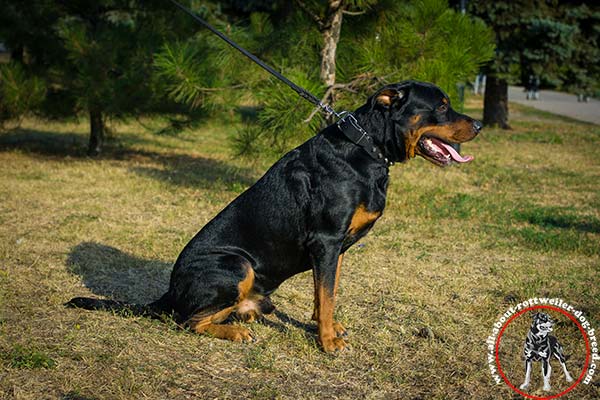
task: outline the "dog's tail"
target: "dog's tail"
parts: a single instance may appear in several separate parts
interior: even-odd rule
[[[147,304],[136,304],[113,300],[101,299],[82,297],[76,297],[64,304],[66,307],[90,310],[108,311],[128,316],[140,316],[163,320],[165,319],[167,315],[172,314],[173,310],[168,301],[168,294],[165,294],[157,301]]]

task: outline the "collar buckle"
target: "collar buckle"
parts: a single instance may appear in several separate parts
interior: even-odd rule
[[[374,144],[371,136],[361,127],[356,118],[352,113],[345,111],[339,114],[344,115],[336,124],[338,128],[350,141],[362,148],[375,160],[385,164],[387,168],[394,163],[388,160],[388,158],[384,157],[383,152]],[[361,143],[364,139],[366,141]]]

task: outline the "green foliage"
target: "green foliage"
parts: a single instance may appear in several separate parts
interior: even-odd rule
[[[557,74],[562,63],[570,59],[575,48],[574,37],[576,30],[575,26],[563,23],[547,18],[532,18],[526,22],[526,28],[521,36],[521,56],[520,60],[521,66],[526,74],[532,72],[538,76],[543,75],[547,81],[558,80]]]
[[[483,23],[450,10],[446,0],[416,0],[407,4],[402,2],[366,0],[352,2],[348,9],[358,15],[345,15],[337,55],[337,77],[343,87],[333,93],[337,109],[355,109],[377,88],[386,83],[408,79],[426,80],[440,85],[457,101],[457,84],[473,77],[481,64],[493,57],[493,34]],[[219,104],[229,107],[233,104],[257,107],[259,111],[253,125],[250,121],[231,142],[235,153],[254,157],[257,153],[279,155],[316,132],[324,125],[323,116],[313,113],[314,107],[241,55],[205,31],[201,31],[178,49],[164,47],[154,62],[160,74],[169,84],[171,98],[193,107],[207,106],[220,100],[208,88],[231,88],[218,94],[231,100]],[[297,7],[286,13],[277,8],[270,14],[254,12],[237,24],[224,24],[216,12],[206,16],[241,45],[280,70],[286,76],[318,97],[323,96],[327,90],[319,80],[320,53],[323,39],[316,23]],[[323,19],[327,9],[322,2],[306,1],[306,5]],[[245,89],[245,95],[240,95],[241,89]]]
[[[596,6],[589,6],[585,4],[570,7],[565,10],[564,17],[567,22],[577,27],[573,39],[575,43],[572,56],[568,62],[560,65],[561,88],[578,93],[586,93],[589,95],[600,95],[600,45],[600,9]]]
[[[12,350],[5,358],[11,368],[34,369],[48,369],[56,367],[56,361],[55,361],[47,355],[39,351],[19,345],[17,345]]]
[[[42,80],[34,76],[28,76],[25,71],[19,64],[14,63],[11,63],[0,66],[0,128],[6,121],[13,120],[18,120],[30,110],[34,109],[42,102],[46,92],[46,88]]]
[[[597,46],[600,39],[600,10],[597,5],[579,4],[564,0],[506,1],[485,1],[469,2],[469,11],[481,17],[493,28],[496,37],[497,49],[495,60],[487,68],[488,72],[514,83],[526,83],[528,75],[533,73],[539,76],[544,84],[579,91],[584,88],[591,89],[598,86],[598,79],[600,75],[600,51]]]
[[[66,115],[95,114],[95,121],[167,109],[173,111],[173,102],[167,100],[162,82],[154,74],[152,53],[164,43],[190,33],[187,23],[179,23],[180,13],[171,7],[164,11],[165,4],[157,2],[103,0],[90,3],[37,0],[32,2],[23,2],[15,0],[3,0],[3,14],[0,18],[0,35],[16,55],[15,61],[23,66],[28,73],[44,82],[48,89],[43,103],[27,103],[29,109],[38,107],[37,112],[47,117],[57,117]],[[104,123],[95,123],[97,140],[102,140]]]
[[[411,78],[432,82],[440,86],[456,101],[457,97],[457,83],[467,81],[475,75],[481,65],[493,57],[493,33],[481,21],[475,20],[449,9],[446,0],[421,0],[413,2],[410,6],[399,9],[393,24],[381,26],[377,34],[361,38],[359,49],[359,63],[357,73],[370,73],[384,78],[388,82]]]
[[[202,56],[202,51],[190,42],[178,42],[171,44],[165,44],[161,50],[156,56],[154,64],[157,69],[159,77],[164,78],[167,83],[166,87],[168,95],[176,102],[185,103],[195,108],[204,103],[204,98],[212,83],[214,75],[208,72],[210,65],[206,65],[201,62],[207,58]]]
[[[220,107],[230,110],[236,106],[245,95],[244,90],[254,87],[269,77],[261,69],[235,50],[231,48],[210,32],[202,29],[185,41],[167,43],[156,53],[153,65],[158,79],[165,82],[167,93],[171,100],[196,108],[201,107],[210,108]],[[274,28],[266,14],[260,13],[252,13],[246,26],[226,23],[218,19],[212,22],[222,31],[242,46],[252,52],[259,54],[269,49],[269,40],[274,33]]]
[[[124,3],[108,0],[86,3],[37,0],[30,6],[15,0],[4,0],[6,14],[0,17],[0,32],[11,48],[22,49],[22,62],[29,76],[37,76],[39,80],[13,87],[36,87],[28,92],[32,98],[2,113],[19,115],[20,110],[38,108],[40,93],[47,93],[42,111],[51,114],[89,114],[93,121],[162,110],[179,111],[185,106],[189,114],[216,110],[232,113],[240,107],[253,108],[259,112],[232,144],[236,152],[280,154],[320,129],[325,121],[312,106],[211,33],[200,27],[188,16],[166,3],[134,1]],[[183,2],[235,41],[317,96],[327,95],[338,109],[353,109],[377,88],[386,83],[412,78],[430,81],[442,86],[456,102],[457,83],[466,81],[475,74],[479,65],[491,58],[493,49],[490,31],[480,22],[450,10],[446,0],[415,0],[406,3],[389,0],[353,0],[345,3],[341,37],[337,51],[336,74],[340,87],[332,91],[320,82],[321,49],[323,45],[323,24],[315,23],[315,18],[326,20],[331,12],[331,3],[314,0],[302,1],[313,13],[299,6],[300,2],[222,1]],[[101,122],[95,122],[96,131],[104,129]]]

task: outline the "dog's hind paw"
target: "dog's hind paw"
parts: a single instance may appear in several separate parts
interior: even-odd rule
[[[524,383],[518,387],[522,390],[527,390],[529,386],[529,383]]]
[[[569,382],[573,382],[574,380],[568,373],[566,376],[566,381]]]

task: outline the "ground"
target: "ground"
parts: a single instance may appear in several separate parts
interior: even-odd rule
[[[539,98],[536,100],[527,100],[526,96],[526,92],[523,87],[509,86],[508,93],[509,101],[533,107],[540,110],[562,115],[582,121],[598,124],[600,124],[600,100],[591,98],[586,102],[578,102],[576,95],[567,93],[548,90],[543,90],[539,91]]]
[[[486,128],[475,141],[463,145],[463,153],[476,156],[471,164],[442,169],[420,159],[393,167],[386,211],[371,233],[344,258],[336,317],[349,329],[351,349],[333,357],[318,349],[312,314],[312,278],[308,272],[287,281],[272,298],[279,310],[264,323],[249,325],[259,341],[244,345],[192,334],[172,324],[140,318],[63,308],[63,303],[74,296],[97,296],[137,302],[153,301],[165,290],[172,262],[188,240],[210,219],[265,171],[270,161],[248,161],[232,157],[226,139],[240,127],[228,121],[209,123],[175,136],[151,134],[146,128],[156,121],[117,123],[110,147],[99,159],[85,158],[86,122],[51,123],[26,119],[19,130],[0,134],[0,399],[182,399],[233,398],[498,399],[521,398],[504,384],[494,384],[488,367],[486,341],[496,320],[513,304],[533,296],[561,297],[577,306],[600,330],[600,190],[599,127],[511,105],[512,132]],[[574,378],[583,369],[579,333],[563,322],[555,331],[570,358],[569,367]],[[520,346],[515,324],[506,334],[511,360],[503,368],[518,387],[524,371],[519,358]],[[599,376],[589,385],[581,384],[563,399],[599,399]],[[553,394],[567,387],[557,363],[553,365]],[[535,365],[530,393],[542,397],[539,365]],[[481,101],[470,100],[466,113],[481,117]],[[521,321],[524,339],[528,323]]]

